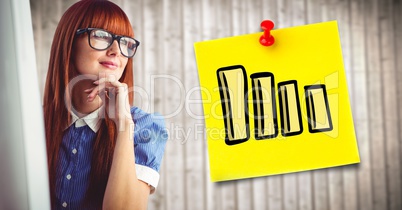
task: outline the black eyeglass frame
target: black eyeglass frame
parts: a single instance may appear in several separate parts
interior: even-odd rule
[[[95,50],[102,51],[107,49],[111,46],[115,39],[116,40],[117,40],[120,51],[122,55],[128,58],[133,58],[136,53],[138,46],[139,48],[140,43],[139,41],[131,37],[126,36],[122,36],[116,35],[106,30],[98,28],[82,28],[84,29],[79,29],[75,32],[77,36],[82,34],[86,32],[88,32],[88,43],[92,49],[93,48]],[[101,49],[95,48],[91,45],[90,36],[90,32],[94,30],[100,30],[108,33],[112,35],[112,41],[110,45],[104,49]],[[133,39],[136,43],[134,54],[131,56],[126,56],[121,49],[120,42],[121,38],[128,38]]]

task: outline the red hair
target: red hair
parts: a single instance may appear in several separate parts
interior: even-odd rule
[[[71,55],[75,38],[75,34],[78,29],[91,27],[96,28],[102,28],[115,34],[133,37],[134,33],[131,25],[126,15],[118,6],[111,2],[104,0],[83,0],[74,4],[65,12],[60,21],[56,30],[52,44],[44,94],[44,113],[49,175],[50,190],[52,203],[54,203],[55,197],[55,188],[59,151],[65,129],[71,123],[71,98],[68,85],[71,80],[77,73],[74,67]],[[94,141],[89,186],[86,196],[86,201],[99,200],[101,206],[109,174],[117,135],[115,123],[110,119],[106,113]],[[133,87],[133,67],[132,58],[129,58],[120,82],[125,83],[130,87]],[[129,94],[129,99],[131,106],[133,103],[133,94]],[[108,106],[108,101],[105,102],[106,106]]]

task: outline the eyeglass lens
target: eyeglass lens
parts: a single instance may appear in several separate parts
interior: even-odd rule
[[[113,36],[113,35],[106,31],[96,29],[91,31],[90,36],[90,45],[94,48],[98,50],[104,50],[108,48],[113,42],[114,41]],[[119,47],[123,55],[128,57],[132,57],[136,51],[137,43],[134,39],[127,37],[120,37],[120,39],[118,39]]]

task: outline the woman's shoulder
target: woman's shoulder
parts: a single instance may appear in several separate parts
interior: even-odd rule
[[[136,127],[139,128],[148,128],[152,127],[155,129],[161,130],[165,129],[165,123],[164,118],[161,114],[156,112],[154,113],[149,113],[137,107],[133,106],[130,111],[134,122]]]

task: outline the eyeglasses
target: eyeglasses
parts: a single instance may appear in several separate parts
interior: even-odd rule
[[[105,50],[111,46],[115,39],[116,41],[117,39],[119,46],[122,55],[128,58],[130,58],[134,56],[136,52],[137,48],[140,44],[141,43],[137,40],[133,38],[125,36],[119,36],[111,33],[102,29],[94,28],[85,28],[83,29],[79,29],[76,31],[76,35],[80,35],[86,32],[88,32],[88,40],[90,47],[96,50],[100,51]]]

